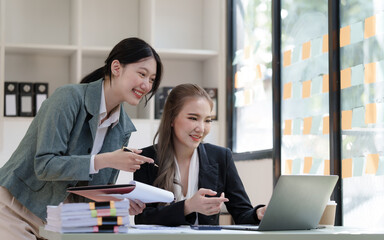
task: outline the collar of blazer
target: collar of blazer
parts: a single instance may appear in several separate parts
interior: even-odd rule
[[[212,152],[207,153],[207,151],[203,143],[201,143],[198,148],[199,160],[199,188],[205,188],[209,189],[216,190],[218,185],[218,170],[219,172],[218,163],[215,161],[211,161],[213,160],[207,157],[216,154]]]

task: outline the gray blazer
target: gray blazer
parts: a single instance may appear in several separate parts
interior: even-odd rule
[[[89,185],[94,185],[115,183],[119,170],[109,168],[100,170],[98,174],[89,175],[91,152],[97,127],[103,80],[99,80],[88,84],[72,84],[58,88],[48,99],[44,101],[39,111],[29,127],[26,134],[9,160],[0,170],[0,185],[8,189],[13,196],[32,212],[45,221],[47,205],[56,205],[65,200],[68,195],[66,189],[75,185],[80,181],[87,181]],[[131,133],[137,130],[121,106],[119,123],[114,127],[109,129],[100,152],[108,152],[116,150],[127,144]]]

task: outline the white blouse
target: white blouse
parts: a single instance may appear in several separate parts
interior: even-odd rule
[[[174,189],[173,191],[175,196],[176,202],[190,198],[198,191],[198,187],[199,167],[199,159],[197,151],[197,149],[195,149],[191,158],[189,169],[188,184],[188,188],[186,196],[183,195],[182,189],[180,185],[176,184],[174,185]],[[175,175],[176,180],[180,183],[181,181],[180,170],[175,156],[174,162],[175,161],[176,168]],[[196,220],[195,224],[199,224],[198,223],[197,213],[196,216]]]

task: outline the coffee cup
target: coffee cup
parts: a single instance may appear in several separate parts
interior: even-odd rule
[[[335,220],[336,209],[337,203],[334,201],[329,201],[326,206],[322,216],[319,222],[319,225],[332,226],[334,226]]]

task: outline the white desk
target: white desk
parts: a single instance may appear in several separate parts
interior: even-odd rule
[[[128,233],[121,234],[107,233],[95,233],[63,234],[39,229],[42,236],[50,240],[119,240],[155,240],[197,240],[195,239],[204,240],[260,240],[332,240],[380,240],[384,239],[384,229],[358,229],[342,227],[332,227],[321,229],[298,231],[264,231],[266,232],[250,231],[220,230],[192,230],[187,227],[182,227],[172,230],[146,230],[130,229]]]

